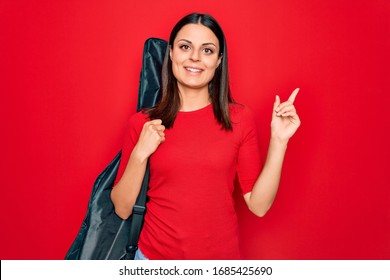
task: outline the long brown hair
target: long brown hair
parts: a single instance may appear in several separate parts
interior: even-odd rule
[[[219,124],[226,130],[232,130],[232,127],[229,110],[229,104],[233,103],[229,83],[227,50],[226,41],[222,29],[215,19],[211,16],[206,14],[192,13],[182,18],[174,27],[170,35],[169,41],[162,68],[162,96],[160,102],[154,107],[146,111],[151,119],[161,119],[163,124],[167,128],[173,127],[175,119],[180,108],[181,103],[177,81],[172,71],[172,63],[169,54],[170,48],[172,49],[175,38],[182,27],[188,24],[201,24],[209,28],[215,34],[218,39],[220,47],[219,57],[223,56],[221,62],[216,70],[213,78],[209,84],[209,94],[212,102],[214,115]]]

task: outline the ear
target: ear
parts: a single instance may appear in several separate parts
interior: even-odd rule
[[[218,68],[222,60],[223,56],[223,54],[221,54],[218,59],[217,65],[218,64],[217,66]]]
[[[172,47],[170,47],[169,50],[169,54],[171,61],[172,59]]]

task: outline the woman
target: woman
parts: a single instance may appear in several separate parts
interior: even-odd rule
[[[122,152],[122,159],[117,181],[111,195],[117,214],[125,220],[130,216],[144,176],[147,160],[150,156],[150,179],[148,195],[150,199],[148,203],[144,226],[140,238],[136,259],[239,259],[238,234],[237,221],[232,194],[234,187],[234,181],[237,174],[244,199],[250,210],[257,216],[263,216],[271,206],[277,193],[282,165],[288,141],[301,124],[293,103],[299,89],[294,91],[286,102],[280,104],[280,99],[276,95],[273,111],[271,127],[271,139],[267,158],[262,171],[260,165],[259,146],[254,118],[251,112],[245,106],[234,103],[231,98],[229,85],[227,49],[224,34],[218,23],[210,15],[193,13],[181,19],[172,30],[169,41],[169,51],[166,55],[162,75],[163,80],[162,99],[156,107],[133,115],[130,119],[128,134]]]

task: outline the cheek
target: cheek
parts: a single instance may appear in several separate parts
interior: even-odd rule
[[[181,64],[180,60],[179,60],[177,55],[173,55],[171,58],[172,66],[172,71],[175,77],[176,77],[179,67],[180,63]]]
[[[178,67],[176,63],[172,63],[172,70],[173,76],[177,79],[179,75],[178,73],[179,73]]]
[[[217,66],[216,64],[212,64],[212,65],[207,66],[207,74],[210,78],[211,79],[215,74]]]
[[[185,59],[186,59],[186,55],[182,53],[178,52],[173,52],[172,57],[171,55],[172,64],[182,64]]]
[[[204,63],[207,67],[207,68],[211,69],[215,69],[214,70],[218,67],[218,59],[216,58],[209,58],[205,60]]]
[[[172,70],[173,76],[177,79],[182,75],[180,74],[182,67],[183,63],[183,59],[176,55],[177,56],[173,56],[172,63]]]

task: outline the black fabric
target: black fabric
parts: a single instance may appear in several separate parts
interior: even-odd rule
[[[75,239],[67,253],[65,259],[69,260],[88,259],[110,259],[114,260],[125,259],[134,259],[136,249],[145,211],[145,207],[147,187],[149,176],[149,162],[147,167],[142,188],[138,197],[131,216],[128,220],[123,220],[115,214],[114,207],[111,200],[110,195],[117,173],[121,157],[121,152],[119,152],[112,161],[97,178],[94,184],[88,206],[87,213],[83,221],[80,229]],[[163,40],[155,38],[150,38],[145,42],[141,74],[140,79],[137,111],[145,108],[154,106],[160,100],[161,70],[163,61],[167,47],[167,42]]]
[[[137,109],[153,107],[160,99],[161,95],[160,87],[161,83],[161,73],[162,65],[167,48],[168,44],[165,40],[155,38],[151,38],[145,41],[142,68],[140,79],[138,102]]]

